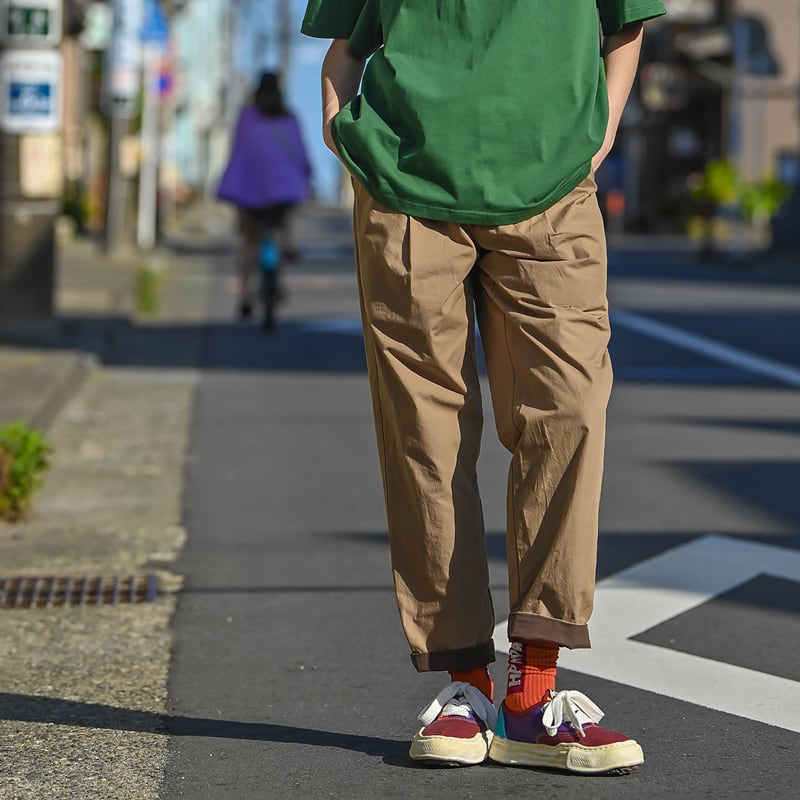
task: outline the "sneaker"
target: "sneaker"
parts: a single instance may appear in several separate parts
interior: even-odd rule
[[[521,714],[514,714],[501,706],[489,755],[492,760],[503,764],[553,768],[588,774],[614,773],[619,774],[629,772],[644,761],[642,749],[636,741],[621,734],[604,729],[597,724],[604,714],[588,697],[577,691],[562,691],[557,693],[551,692],[548,700]]]
[[[439,693],[432,703],[422,710],[418,718],[424,724],[413,738],[410,749],[411,758],[425,763],[443,766],[457,766],[481,764],[486,758],[496,719],[496,709],[484,694],[466,682],[452,682]]]

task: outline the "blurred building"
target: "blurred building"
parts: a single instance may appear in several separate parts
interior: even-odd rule
[[[172,37],[170,57],[174,82],[168,102],[163,158],[165,166],[181,184],[194,190],[205,191],[210,176],[227,152],[228,120],[231,88],[232,4],[226,0],[192,0],[172,7],[171,29]]]
[[[788,183],[797,183],[800,163],[800,0],[664,0],[669,14],[649,24],[642,55],[640,75],[624,119],[615,153],[600,177],[605,190],[617,189],[625,197],[625,226],[646,231],[680,223],[687,201],[687,179],[710,159],[727,158],[735,163],[744,179],[755,180],[773,173]]]
[[[736,159],[745,178],[759,178],[768,173],[774,173],[787,182],[797,182],[800,141],[800,2],[796,0],[735,0],[733,21],[733,59],[736,81],[733,91],[731,124],[736,128],[730,144],[731,156]]]
[[[299,35],[300,5],[292,0],[171,0],[165,5],[171,17],[171,70],[174,80],[165,120],[164,168],[179,184],[189,191],[212,194],[227,157],[232,132],[240,109],[255,84],[259,71],[267,68],[288,74],[290,63],[290,45]]]

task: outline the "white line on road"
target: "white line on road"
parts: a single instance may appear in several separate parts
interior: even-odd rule
[[[636,313],[613,307],[611,313],[612,323],[644,335],[649,336],[720,362],[757,375],[775,380],[795,388],[800,388],[800,369],[741,350],[706,337],[694,334]]]
[[[614,307],[611,312],[613,324],[682,348],[743,371],[771,379],[795,388],[800,388],[800,369],[741,350],[706,337],[691,333],[642,315]],[[298,325],[307,332],[361,335],[361,322],[359,317],[340,316],[302,320]]]
[[[559,665],[569,669],[800,733],[800,682],[642,642],[630,641],[631,637],[702,604],[714,597],[761,574],[766,574],[800,582],[800,552],[722,536],[707,536],[673,549],[598,582],[594,614],[591,623],[592,650],[561,650]],[[497,651],[508,653],[505,621],[495,627],[494,638]]]

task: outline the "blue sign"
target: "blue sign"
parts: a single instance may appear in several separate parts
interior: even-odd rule
[[[40,132],[56,132],[60,123],[62,63],[60,54],[54,50],[14,50],[4,50],[0,55],[0,126],[4,131],[15,133]]]
[[[29,117],[48,117],[54,112],[53,101],[52,84],[43,82],[35,83],[12,81],[9,85],[9,95],[8,114],[13,115],[23,115]]]
[[[144,0],[143,13],[143,22],[139,36],[141,42],[145,44],[156,45],[162,47],[166,46],[169,36],[169,31],[166,18],[161,8],[159,0]]]

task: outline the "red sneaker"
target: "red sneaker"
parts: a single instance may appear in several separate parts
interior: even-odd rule
[[[604,714],[588,697],[577,691],[562,691],[557,693],[551,692],[549,699],[522,714],[514,714],[501,706],[489,755],[492,760],[504,764],[553,768],[588,774],[621,773],[629,772],[644,761],[642,749],[636,741],[618,733],[605,729],[597,724]]]
[[[419,718],[423,725],[413,738],[410,749],[411,758],[425,763],[443,766],[459,766],[481,764],[486,758],[496,718],[496,710],[486,696],[470,684],[462,682],[453,682],[443,689],[431,704],[420,713]]]

